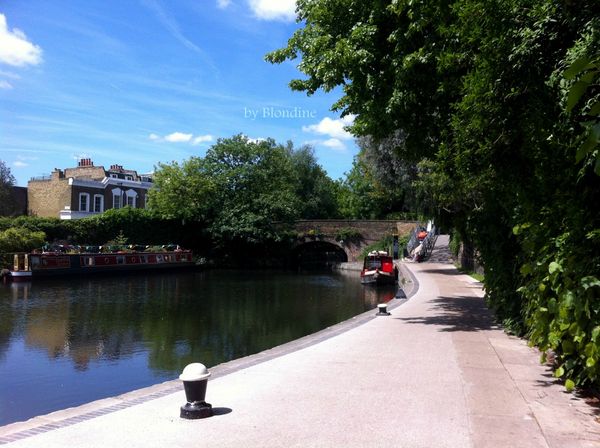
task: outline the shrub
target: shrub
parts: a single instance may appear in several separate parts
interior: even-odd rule
[[[341,241],[354,242],[361,241],[362,237],[361,233],[357,230],[353,228],[343,228],[338,230],[335,236],[335,240],[339,242]]]
[[[12,227],[0,232],[0,253],[23,252],[28,252],[41,247],[44,243],[46,236],[44,232],[31,230],[26,228]]]
[[[385,237],[378,241],[364,248],[359,257],[359,259],[363,259],[367,256],[369,252],[379,250],[384,250],[391,254],[393,249],[394,235],[386,235]],[[403,235],[405,236],[400,236],[398,241],[399,247],[399,254],[401,255],[404,248],[408,242],[409,236]]]

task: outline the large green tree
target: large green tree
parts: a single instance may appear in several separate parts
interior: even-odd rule
[[[306,219],[320,219],[337,217],[338,213],[338,206],[336,192],[336,186],[334,182],[317,162],[313,148],[306,145],[294,150],[291,144],[288,144],[288,148],[295,179],[294,181],[295,185],[294,192],[298,200],[299,210],[299,217]]]
[[[487,299],[507,325],[527,333],[543,350],[551,348],[558,354],[557,376],[566,377],[568,386],[598,381],[600,370],[600,280],[600,232],[599,227],[600,179],[593,171],[597,155],[598,52],[600,47],[600,3],[596,1],[512,0],[402,1],[356,0],[298,0],[298,16],[304,25],[293,34],[286,47],[266,56],[273,63],[302,58],[298,66],[307,78],[291,81],[291,88],[312,94],[319,89],[330,90],[341,85],[344,95],[332,108],[357,115],[352,131],[380,143],[400,132],[403,140],[393,147],[391,156],[404,164],[418,163],[417,174],[422,200],[438,218],[446,218],[466,240],[477,246],[485,266]]]
[[[5,216],[12,215],[15,211],[16,204],[13,193],[13,187],[16,181],[9,168],[4,161],[0,160],[0,216]]]
[[[196,221],[204,224],[216,244],[232,247],[237,243],[255,244],[279,238],[273,222],[288,222],[298,217],[299,203],[295,191],[296,179],[288,149],[272,140],[252,141],[241,134],[230,138],[221,139],[208,150],[204,158],[193,157],[182,163],[160,164],[154,175],[156,188],[151,189],[149,203],[152,210],[164,217]]]
[[[372,167],[366,161],[364,152],[355,157],[351,170],[345,174],[345,178],[338,180],[338,201],[340,213],[344,218],[355,219],[384,219],[391,213],[401,211],[401,204],[397,201],[396,190],[386,182],[382,183],[373,173]]]

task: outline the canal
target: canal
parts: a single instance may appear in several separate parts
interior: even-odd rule
[[[270,348],[315,332],[370,309],[394,296],[394,289],[379,290],[360,286],[358,273],[293,273],[273,271],[213,271],[42,281],[0,285],[0,425],[18,421],[177,378],[183,367],[191,362],[202,362],[209,367]]]

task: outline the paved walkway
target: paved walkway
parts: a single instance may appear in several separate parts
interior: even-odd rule
[[[596,421],[600,410],[566,392],[539,363],[539,354],[517,338],[508,336],[496,326],[483,303],[481,286],[446,263],[408,264],[419,284],[418,292],[393,310],[391,316],[370,318],[374,312],[356,319],[353,328],[329,338],[319,335],[315,341],[303,343],[302,348],[288,353],[280,348],[213,369],[215,376],[208,384],[207,400],[216,408],[216,415],[209,419],[190,421],[179,419],[179,407],[186,402],[180,384],[173,382],[0,428],[0,443],[12,441],[11,447],[315,447],[561,447],[600,447],[600,424]]]

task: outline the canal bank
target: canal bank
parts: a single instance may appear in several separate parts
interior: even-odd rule
[[[208,385],[207,400],[216,408],[215,417],[190,422],[179,418],[179,407],[186,402],[181,383],[175,381],[0,428],[0,442],[20,447],[188,446],[308,446],[499,447],[600,447],[600,425],[595,422],[595,410],[583,400],[565,392],[564,388],[555,382],[547,368],[539,364],[539,355],[521,340],[506,335],[495,323],[483,303],[481,285],[457,271],[450,264],[424,263],[409,266],[419,284],[419,291],[385,317],[362,315],[343,324],[350,326],[336,334],[325,335],[326,331],[295,342],[299,346],[280,347],[216,367]]]

